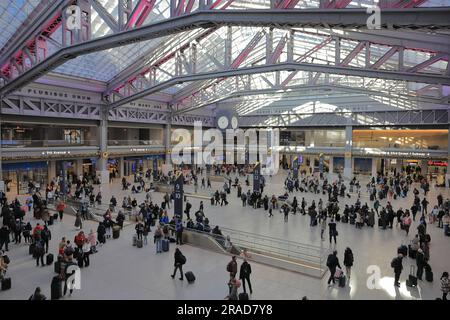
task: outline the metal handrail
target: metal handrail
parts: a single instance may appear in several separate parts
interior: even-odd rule
[[[273,254],[290,258],[294,258],[317,264],[322,267],[325,256],[325,252],[319,246],[313,246],[312,250],[316,252],[316,254],[307,253],[302,251],[307,246],[302,244],[291,241],[258,235],[251,233],[246,234],[246,232],[235,230],[228,228],[222,228],[221,231],[226,234],[219,235],[213,234],[210,232],[201,231],[196,229],[186,228],[186,230],[203,234],[216,238],[220,238],[224,241],[229,234],[231,243],[238,246],[246,249],[253,250],[263,253]],[[277,246],[261,243],[260,240],[279,243],[283,243],[285,246]],[[248,238],[254,237],[253,241],[246,239],[239,238],[239,235]],[[301,250],[292,250],[297,248]]]

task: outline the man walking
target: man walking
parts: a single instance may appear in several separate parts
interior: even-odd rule
[[[335,277],[336,267],[342,268],[341,267],[339,263],[339,260],[337,256],[337,251],[335,250],[334,249],[333,253],[328,256],[327,261],[327,266],[329,269],[330,273],[330,277],[328,281],[328,284],[329,286],[332,281],[334,285],[335,283]]]
[[[244,259],[244,261],[241,266],[240,268],[240,272],[239,279],[242,281],[244,293],[246,293],[246,281],[248,282],[249,290],[250,290],[250,294],[252,294],[252,288],[250,280],[251,269],[251,265],[248,263],[246,259]]]
[[[400,287],[400,283],[399,281],[401,273],[403,269],[402,261],[403,257],[403,255],[402,254],[398,254],[398,256],[393,259],[391,263],[391,267],[394,269],[395,279],[394,285],[398,287]]]

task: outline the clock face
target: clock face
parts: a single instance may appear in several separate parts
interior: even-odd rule
[[[226,129],[228,126],[229,122],[227,117],[225,116],[221,116],[218,120],[217,124],[220,129]]]
[[[233,116],[231,120],[231,125],[233,129],[236,129],[238,126],[238,121],[237,117]]]

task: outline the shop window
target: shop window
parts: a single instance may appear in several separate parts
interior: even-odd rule
[[[81,144],[81,130],[65,129],[64,132],[64,140],[69,144]]]

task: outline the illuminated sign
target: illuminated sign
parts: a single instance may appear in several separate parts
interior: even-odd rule
[[[445,161],[428,161],[428,165],[431,166],[440,166],[447,167],[448,165],[449,164]]]

